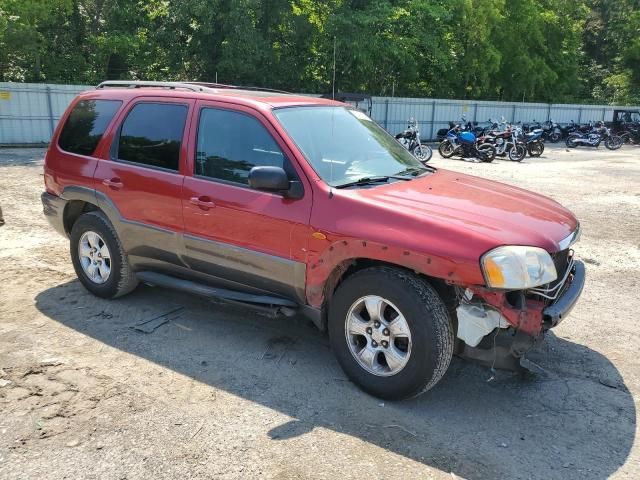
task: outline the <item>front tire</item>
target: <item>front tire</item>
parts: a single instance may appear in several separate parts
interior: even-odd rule
[[[110,299],[125,295],[136,288],[138,281],[130,265],[125,251],[112,225],[102,212],[94,211],[81,215],[73,225],[70,237],[70,252],[74,268],[79,279],[85,288],[98,297]]]
[[[622,147],[623,143],[623,139],[619,136],[614,136],[609,137],[605,139],[605,147],[610,150],[616,150]]]
[[[578,146],[574,139],[577,138],[571,135],[569,136],[568,136],[565,142],[567,147],[570,148],[575,148]]]
[[[390,267],[372,267],[357,272],[341,283],[334,295],[330,304],[328,326],[331,345],[339,363],[348,377],[363,390],[382,399],[397,400],[416,396],[432,388],[442,377],[446,371],[453,355],[454,335],[451,321],[442,300],[431,286],[414,274]]]
[[[414,155],[420,162],[425,163],[429,162],[432,156],[432,151],[431,147],[427,145],[422,144],[416,146],[412,152]]]
[[[526,148],[523,144],[519,143],[510,148],[508,156],[510,160],[516,162],[520,162],[526,156],[527,152]]]
[[[440,155],[444,158],[451,158],[454,154],[456,149],[455,148],[453,144],[447,140],[445,140],[439,144],[438,150]]]

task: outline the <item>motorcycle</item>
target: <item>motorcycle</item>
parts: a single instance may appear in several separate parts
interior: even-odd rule
[[[519,139],[525,143],[528,154],[532,157],[537,157],[541,156],[544,151],[544,144],[543,140],[544,130],[542,129],[533,129],[526,133],[522,132],[519,128],[516,128],[516,138]]]
[[[440,154],[443,158],[450,158],[455,155],[464,158],[476,158],[483,162],[487,163],[492,162],[496,154],[496,150],[494,146],[486,143],[482,145],[478,145],[476,135],[471,131],[463,129],[459,123],[448,131],[446,137],[440,144],[438,149]]]
[[[500,123],[491,121],[493,128],[487,134],[479,138],[479,149],[484,149],[486,145],[490,145],[494,147],[497,156],[508,156],[511,161],[521,161],[527,153],[526,145],[522,141],[518,140],[516,130],[506,123],[504,120]]]
[[[560,142],[563,137],[563,128],[556,122],[552,120],[549,120],[542,125],[543,131],[543,137],[545,141],[549,141],[551,143],[556,143]]]
[[[632,144],[636,145],[640,145],[640,125],[636,124],[628,124],[630,125],[625,125],[624,129],[620,134],[621,139],[622,137],[623,142]]]
[[[412,118],[408,122],[407,129],[395,136],[396,140],[419,160],[423,163],[427,163],[432,157],[432,150],[430,146],[421,143],[419,130],[417,121]]]
[[[597,148],[602,141],[604,140],[605,147],[611,150],[618,150],[622,145],[624,140],[620,136],[612,135],[609,128],[605,127],[601,121],[599,124],[595,126],[594,125],[590,131],[585,132],[581,129],[569,135],[566,140],[566,146],[569,148],[575,148],[579,146],[585,146]]]

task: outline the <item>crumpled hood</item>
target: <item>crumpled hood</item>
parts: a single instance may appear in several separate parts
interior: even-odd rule
[[[450,242],[456,238],[460,241],[478,239],[484,246],[515,245],[529,245],[541,247],[552,253],[559,250],[558,243],[572,233],[577,227],[578,223],[575,217],[569,210],[550,198],[512,186],[476,177],[444,170],[439,170],[433,174],[410,181],[401,181],[373,188],[352,190],[358,198],[385,210],[397,212],[402,216],[436,227],[438,231],[446,230]]]

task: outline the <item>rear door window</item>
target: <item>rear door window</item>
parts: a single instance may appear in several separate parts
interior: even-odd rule
[[[88,156],[93,154],[107,127],[120,107],[123,102],[116,100],[80,100],[73,108],[67,119],[59,137],[58,144],[61,149],[71,153]]]
[[[188,106],[180,104],[146,103],[138,103],[131,110],[122,124],[117,147],[117,159],[144,165],[146,166],[178,171],[181,144],[188,110]]]

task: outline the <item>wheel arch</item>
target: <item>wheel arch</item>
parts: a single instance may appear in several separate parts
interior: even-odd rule
[[[65,232],[70,235],[73,226],[77,220],[82,214],[93,211],[100,211],[99,207],[93,203],[88,202],[84,200],[69,200],[65,206],[63,213],[63,223]]]
[[[433,287],[444,303],[452,319],[455,324],[455,309],[457,306],[457,294],[456,287],[443,279],[426,274],[413,269],[409,266],[384,260],[365,257],[357,257],[344,260],[335,265],[327,277],[323,285],[322,294],[321,315],[321,322],[320,329],[324,331],[326,328],[328,316],[328,306],[335,292],[341,283],[351,276],[360,271],[368,268],[379,267],[385,267],[403,271],[415,276]]]
[[[121,217],[115,205],[110,201],[106,195],[91,188],[78,186],[66,186],[60,196],[67,201],[63,214],[63,223],[65,231],[69,236],[74,224],[82,214],[93,211],[101,211],[118,231],[119,220]]]

